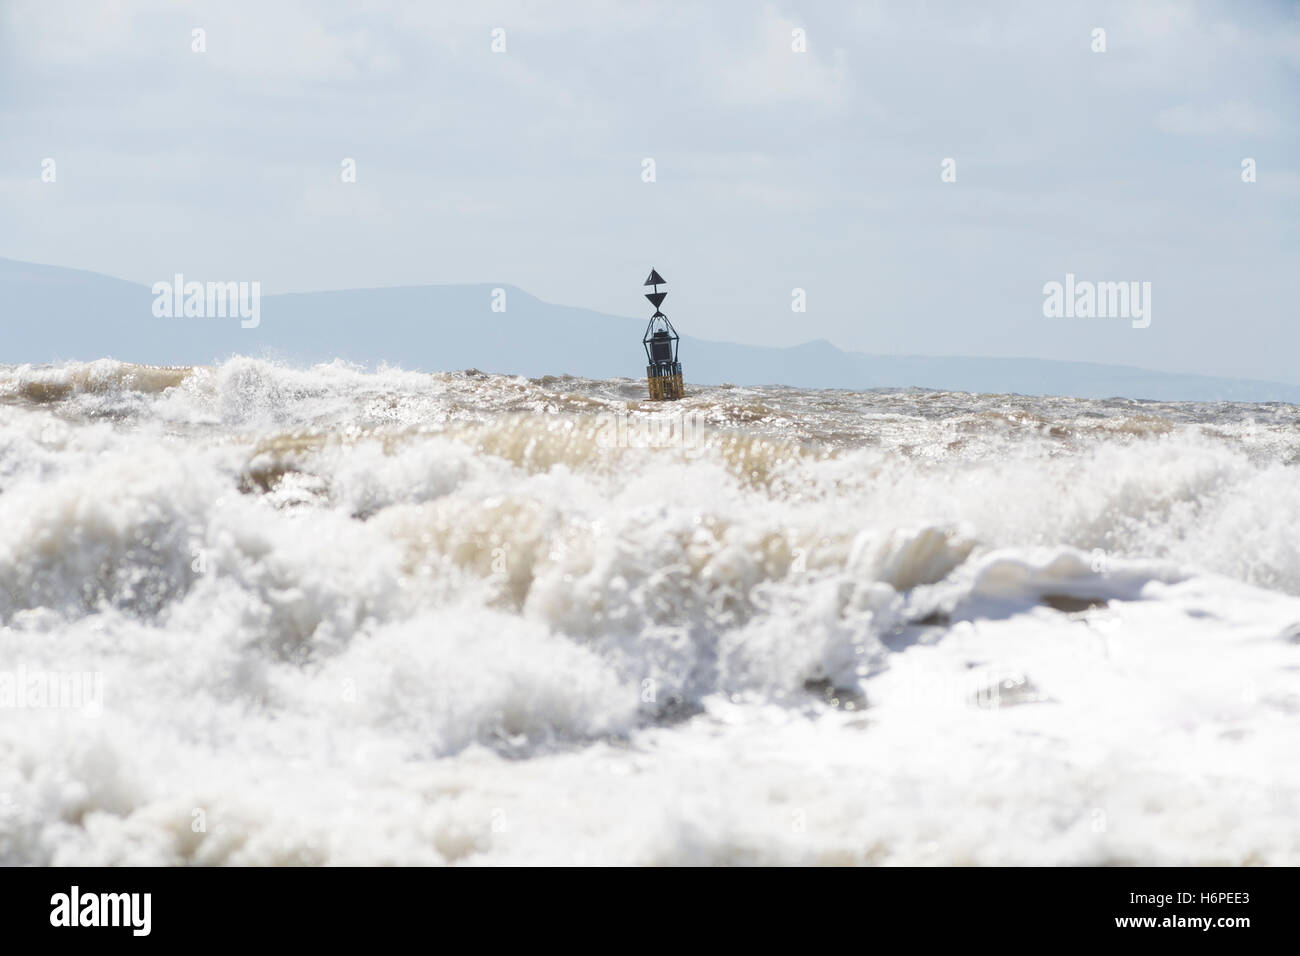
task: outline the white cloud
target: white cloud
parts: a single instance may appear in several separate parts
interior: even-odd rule
[[[850,95],[851,79],[844,51],[831,46],[834,37],[829,34],[820,34],[805,23],[781,15],[769,4],[764,10],[757,34],[757,44],[733,59],[725,59],[720,72],[721,98],[726,104],[767,105],[804,101],[829,106],[841,106]],[[806,30],[807,52],[795,52],[793,46],[795,29]]]
[[[1160,111],[1156,117],[1156,127],[1165,132],[1183,135],[1219,135],[1268,136],[1278,131],[1281,125],[1276,115],[1265,109],[1258,108],[1245,101],[1235,101],[1226,103],[1203,105],[1188,103]]]
[[[138,22],[174,6],[174,0],[139,0],[128,5],[116,0],[89,2],[74,0],[13,0],[0,13],[6,22],[5,29],[15,41],[14,52],[29,62],[57,65],[84,64],[88,59],[118,58],[137,49]]]

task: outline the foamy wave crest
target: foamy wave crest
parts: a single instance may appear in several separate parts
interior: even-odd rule
[[[207,369],[150,369],[112,361],[0,369],[0,662],[103,676],[100,717],[40,705],[0,713],[0,863],[654,862],[1292,862],[1300,861],[1300,779],[1278,759],[1300,705],[1297,663],[1300,422],[1288,406],[1208,406],[898,392],[864,394],[698,387],[672,405],[642,401],[642,383],[360,369],[340,363],[298,369],[241,356]],[[1185,767],[1214,767],[1215,787],[1190,788]],[[1228,825],[1245,799],[1268,825]],[[192,829],[196,807],[212,825]]]

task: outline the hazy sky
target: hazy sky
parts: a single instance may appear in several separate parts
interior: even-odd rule
[[[706,3],[599,2],[455,3],[231,2],[0,0],[0,256],[95,270],[149,284],[180,271],[197,280],[261,280],[265,292],[434,283],[508,282],[549,300],[624,315],[648,315],[639,285],[652,264],[670,280],[666,309],[682,332],[699,337],[784,345],[819,338],[865,352],[1066,358],[1300,383],[1300,6],[1268,2]],[[1151,327],[1136,330],[1124,319],[1045,319],[1042,286],[1070,272],[1082,280],[1151,282]],[[793,288],[806,289],[807,312],[791,312]],[[1242,159],[1255,159],[1257,182],[1242,182]],[[343,159],[356,159],[356,183],[342,182]],[[941,162],[956,160],[956,182],[941,182]],[[194,28],[206,30],[206,53],[192,51]],[[55,159],[56,181],[41,182],[44,159]],[[505,52],[493,53],[493,28],[504,29]],[[644,159],[654,159],[656,182],[643,182]],[[806,31],[806,52],[794,51],[796,28]],[[1107,50],[1091,50],[1100,26]]]

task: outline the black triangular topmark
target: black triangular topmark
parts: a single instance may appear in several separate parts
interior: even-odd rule
[[[643,285],[647,286],[661,284],[666,284],[666,281],[653,268],[648,278]]]
[[[666,292],[656,292],[645,294],[645,297],[658,309],[662,304],[667,294]]]

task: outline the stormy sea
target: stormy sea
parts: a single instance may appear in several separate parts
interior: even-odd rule
[[[648,403],[644,381],[371,371],[339,363],[296,368],[239,357],[211,367],[155,368],[108,361],[0,368],[0,864],[1300,864],[1300,408],[1279,404],[1188,404],[945,393],[688,386],[682,402]]]

